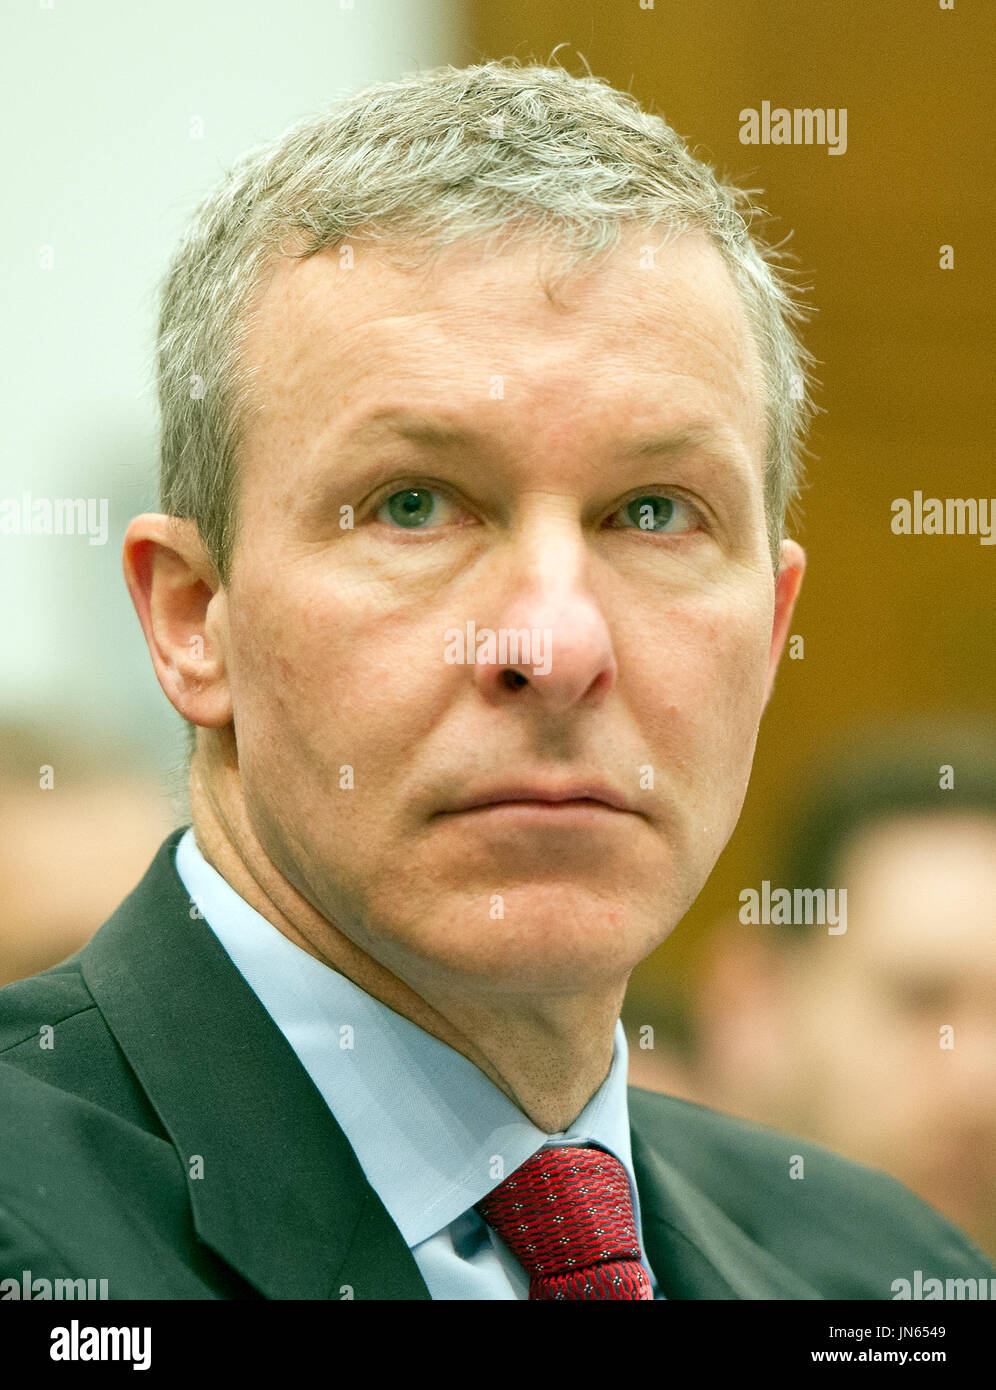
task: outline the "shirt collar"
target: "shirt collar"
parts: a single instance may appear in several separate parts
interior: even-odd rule
[[[357,985],[292,942],[252,907],[205,861],[190,827],[177,845],[176,869],[196,907],[299,1058],[348,1139],[368,1179],[411,1248],[451,1224],[543,1146],[595,1143],[614,1155],[626,1167],[642,1250],[640,1211],[632,1162],[627,1097],[628,1048],[622,1024],[617,1020],[610,1073],[571,1126],[553,1136],[541,1130],[469,1059],[362,990]]]

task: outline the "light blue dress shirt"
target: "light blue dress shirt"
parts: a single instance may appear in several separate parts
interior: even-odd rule
[[[614,1155],[626,1168],[642,1252],[640,1210],[632,1163],[626,1088],[628,1049],[621,1021],[616,1024],[613,1058],[608,1076],[569,1129],[551,1136],[541,1130],[470,1060],[362,990],[355,983],[298,947],[249,905],[202,856],[190,827],[176,846],[176,869],[195,906],[298,1057],[347,1138],[365,1174],[408,1244],[433,1299],[528,1299],[529,1275],[472,1207],[543,1146],[596,1144]],[[663,1298],[651,1268],[643,1258],[657,1298]]]

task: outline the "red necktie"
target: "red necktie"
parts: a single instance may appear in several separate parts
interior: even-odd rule
[[[654,1300],[650,1279],[642,1264],[626,1169],[612,1154],[593,1148],[560,1146],[540,1150],[474,1207],[530,1275],[529,1300]]]

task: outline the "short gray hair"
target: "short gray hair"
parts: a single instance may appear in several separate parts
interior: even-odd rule
[[[763,215],[746,192],[718,179],[661,117],[642,111],[635,98],[594,77],[508,59],[460,69],[449,66],[356,90],[289,129],[279,139],[245,153],[197,212],[162,282],[156,374],[161,412],[160,492],[163,512],[194,519],[221,583],[228,583],[238,524],[237,452],[253,408],[252,375],[241,353],[259,299],[281,256],[307,256],[359,234],[361,240],[427,247],[431,256],[456,241],[503,230],[555,242],[561,274],[614,248],[625,224],[636,222],[674,234],[702,228],[720,251],[738,289],[763,362],[767,417],[765,504],[772,561],[776,569],[786,510],[799,493],[804,440],[811,415],[810,357],[793,328],[808,312],[794,297],[780,247],[765,246],[748,227]]]

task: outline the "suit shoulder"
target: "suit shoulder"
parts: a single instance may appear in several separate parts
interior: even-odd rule
[[[822,1184],[831,1179],[841,1195],[887,1194],[892,1200],[905,1197],[914,1202],[921,1202],[908,1189],[885,1173],[851,1160],[817,1143],[767,1125],[744,1119],[696,1102],[632,1087],[628,1089],[631,1121],[665,1158],[691,1176],[704,1191],[742,1189],[747,1193],[776,1188],[781,1192],[789,1164],[802,1160],[800,1182],[817,1176]]]
[[[0,1068],[29,1074],[64,1096],[85,1100],[114,1115],[160,1137],[165,1131],[132,1069],[111,1032],[81,973],[75,956],[61,965],[0,988]]]
[[[996,1267],[966,1233],[892,1176],[792,1134],[688,1101],[632,1087],[629,1091],[630,1118],[637,1135],[684,1174],[755,1241],[798,1266],[801,1253],[814,1270],[831,1271],[840,1266],[842,1288],[847,1286],[847,1272],[857,1266],[891,1271],[894,1278],[909,1277],[916,1266],[937,1275],[996,1275]],[[854,1294],[830,1292],[824,1296],[850,1297]]]
[[[39,1031],[46,1026],[53,1027],[76,1015],[96,1007],[74,958],[60,965],[0,988],[0,1054],[5,1054],[30,1040],[37,1046]]]

